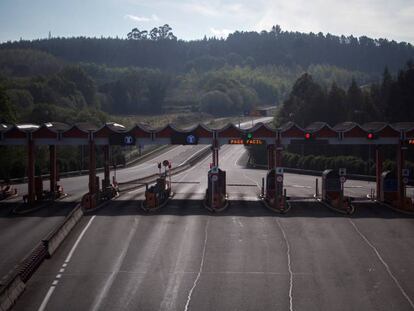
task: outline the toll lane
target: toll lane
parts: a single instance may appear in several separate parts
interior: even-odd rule
[[[205,159],[191,169],[173,177],[175,196],[164,209],[151,213],[145,213],[138,207],[143,195],[143,190],[131,191],[97,212],[95,218],[85,217],[75,231],[61,246],[54,257],[47,261],[29,282],[26,291],[16,305],[14,310],[37,310],[44,302],[45,310],[229,310],[412,310],[409,300],[414,298],[413,287],[414,272],[412,268],[414,220],[382,207],[360,205],[353,217],[339,215],[316,202],[294,203],[288,214],[281,216],[266,209],[257,200],[242,201],[258,194],[258,186],[227,186],[230,198],[235,198],[228,209],[220,214],[211,214],[203,208],[200,201],[207,185],[207,173],[211,159]],[[243,169],[243,146],[225,146],[220,149],[220,167],[227,171],[228,184],[258,184],[267,171]],[[315,177],[285,174],[285,183],[292,186],[292,195],[303,196],[313,193]],[[78,244],[69,262],[63,266],[77,239],[90,222],[89,227]],[[369,182],[364,188],[355,188],[356,194],[363,195],[370,186]],[[51,287],[55,287],[53,293],[46,299]],[[357,182],[349,181],[350,185],[362,185]]]

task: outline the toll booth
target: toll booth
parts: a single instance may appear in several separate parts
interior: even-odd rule
[[[287,212],[286,197],[283,187],[284,172],[282,167],[277,167],[269,170],[266,176],[266,184],[265,191],[262,190],[262,194],[264,191],[264,200],[265,206],[273,210],[280,212]]]
[[[276,198],[274,197],[279,197],[283,196],[283,170],[279,168],[274,168],[270,170],[269,170],[266,176],[266,199],[269,200]]]
[[[208,175],[208,187],[206,191],[206,197],[204,202],[207,209],[214,211],[220,211],[225,209],[228,204],[226,196],[226,172],[222,170],[217,167],[214,167],[209,170]]]
[[[159,176],[156,180],[155,184],[149,187],[146,183],[145,200],[141,204],[141,208],[145,210],[145,211],[156,210],[166,205],[169,200],[173,195],[171,188],[171,163],[166,160],[163,163],[165,170],[163,174],[161,168],[162,168],[161,163],[158,164],[159,172]]]
[[[343,196],[343,190],[341,186],[340,177],[338,172],[334,170],[325,170],[322,174],[322,200],[327,201],[339,200],[340,197]]]
[[[325,205],[334,210],[348,214],[352,214],[354,212],[354,208],[351,203],[351,198],[344,196],[344,184],[346,180],[345,175],[335,170],[329,169],[322,172],[322,193],[321,200]]]
[[[394,202],[398,201],[398,180],[395,172],[388,171],[384,171],[381,175],[381,186],[380,193],[379,197],[381,202],[392,204]]]

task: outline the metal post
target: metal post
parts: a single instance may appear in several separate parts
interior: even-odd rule
[[[269,170],[275,167],[275,145],[269,145],[267,150],[268,152],[268,168]]]
[[[35,203],[35,157],[34,153],[35,149],[34,142],[31,137],[30,137],[28,141],[28,166],[27,170],[28,176],[28,202],[30,205]]]
[[[377,146],[376,151],[376,196],[377,200],[380,200],[380,195],[382,186],[381,183],[381,178],[383,167],[383,154],[382,150],[380,146]]]
[[[57,158],[56,154],[57,154],[55,145],[51,145],[49,146],[50,166],[50,192],[52,193],[56,192],[57,186],[57,163],[56,158]]]
[[[402,169],[405,167],[405,152],[404,147],[401,141],[399,142],[397,153],[397,169],[398,189],[398,196],[399,208],[404,208],[405,202],[405,186],[403,183]]]
[[[91,195],[95,194],[96,190],[96,177],[95,179],[96,173],[96,161],[95,144],[93,138],[91,138],[89,142],[89,191],[90,195]]]
[[[317,177],[315,180],[315,197],[318,198],[319,196],[319,188],[318,183],[319,181]]]
[[[105,189],[109,187],[110,183],[110,165],[109,161],[110,147],[109,145],[105,145],[103,146],[104,156],[104,187]]]

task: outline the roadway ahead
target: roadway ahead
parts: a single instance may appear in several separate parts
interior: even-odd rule
[[[414,267],[411,262],[414,252],[414,220],[378,206],[359,206],[355,215],[351,217],[341,216],[313,202],[295,203],[289,214],[281,216],[266,210],[255,198],[263,171],[242,169],[239,165],[243,160],[243,146],[224,146],[220,152],[220,166],[227,171],[228,191],[233,201],[228,210],[219,215],[212,215],[203,209],[199,200],[205,191],[209,159],[174,178],[174,190],[177,194],[166,208],[155,213],[146,214],[138,208],[143,191],[131,191],[93,215],[84,217],[73,233],[62,245],[54,257],[46,262],[29,282],[26,291],[16,305],[14,310],[282,310],[414,310]],[[286,174],[285,179],[290,195],[303,196],[313,193],[314,177]],[[361,196],[370,191],[371,183],[349,181],[353,193]]]
[[[73,202],[78,202],[81,198],[88,190],[88,175],[79,176],[61,179],[59,183],[63,186],[65,191],[69,196],[50,207],[22,216],[12,215],[11,211],[16,205],[14,204],[22,201],[22,194],[27,193],[27,184],[22,184],[16,185],[20,193],[20,197],[10,200],[0,202],[0,283],[7,278],[7,276],[15,267],[46,235],[62,222],[65,216],[72,210],[74,206]],[[206,146],[199,145],[197,146],[172,146],[165,150],[137,165],[117,170],[117,181],[123,182],[151,175],[157,172],[157,163],[167,159],[172,162],[173,167],[177,166]],[[255,119],[253,123],[270,121],[272,118],[267,117]],[[241,123],[242,128],[251,127],[252,121]],[[44,185],[45,189],[49,189],[49,181],[45,180]],[[97,175],[102,179],[103,173]]]

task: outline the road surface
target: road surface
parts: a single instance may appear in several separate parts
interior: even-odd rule
[[[204,160],[191,169],[173,178],[176,195],[166,208],[154,213],[146,214],[137,207],[144,196],[142,190],[130,191],[93,215],[84,217],[67,240],[63,243],[54,256],[43,265],[27,284],[26,291],[16,305],[14,310],[335,310],[414,310],[414,288],[414,219],[371,204],[359,205],[353,217],[339,215],[314,202],[295,203],[287,215],[277,215],[266,209],[256,199],[261,179],[266,171],[245,169],[240,166],[243,162],[243,146],[223,146],[220,151],[220,167],[227,171],[228,192],[232,201],[228,210],[218,215],[211,214],[201,207],[200,199],[205,192],[209,159]],[[285,184],[290,196],[312,196],[315,177],[285,174]],[[374,185],[368,182],[347,181],[347,191],[356,196],[365,196]]]
[[[75,205],[88,190],[88,175],[67,178],[62,178],[59,182],[64,188],[65,192],[69,194],[66,198],[58,202],[54,205],[26,215],[18,216],[11,213],[16,204],[22,201],[22,194],[27,193],[27,184],[20,184],[15,186],[19,189],[20,196],[13,199],[0,202],[0,282],[5,281],[7,277],[26,255],[51,231],[62,222],[65,216],[72,210]],[[126,168],[118,169],[116,173],[118,182],[123,182],[151,175],[158,172],[157,163],[167,159],[172,162],[174,168],[206,146],[200,145],[197,146],[172,146],[157,156],[152,157],[140,164]],[[259,118],[253,121],[254,124],[258,122],[268,122],[273,118]],[[249,121],[240,124],[242,128],[250,127],[252,123]],[[44,183],[44,189],[49,189],[49,182],[47,179]],[[99,172],[98,176],[102,179],[104,174]]]

